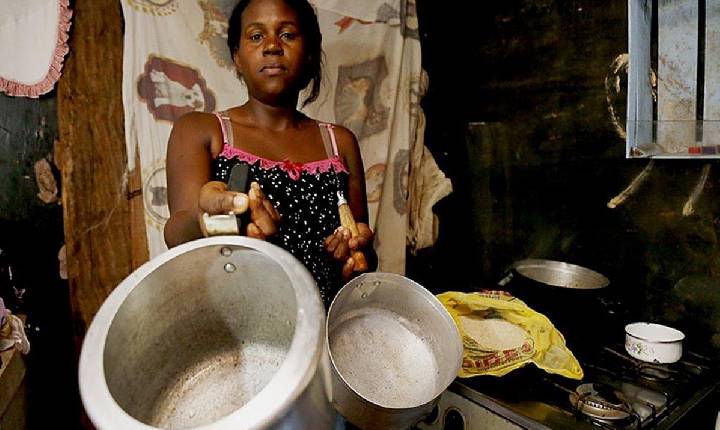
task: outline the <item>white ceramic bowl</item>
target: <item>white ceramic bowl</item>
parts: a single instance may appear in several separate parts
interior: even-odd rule
[[[679,360],[682,355],[682,341],[685,336],[682,332],[676,329],[662,325],[651,323],[639,322],[630,324],[625,327],[625,350],[633,357],[643,361],[657,363],[673,363]]]

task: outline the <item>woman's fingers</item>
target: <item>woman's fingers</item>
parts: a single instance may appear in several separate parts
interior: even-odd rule
[[[265,209],[269,214],[272,219],[275,223],[279,223],[280,219],[280,217],[279,213],[273,205],[268,199],[264,198],[262,201]]]
[[[348,257],[350,250],[348,243],[351,236],[349,230],[342,227],[340,227],[331,235],[325,239],[325,247],[327,252],[332,255],[335,260],[343,260]]]
[[[247,194],[236,192],[238,193],[234,193],[232,204],[232,211],[236,214],[240,214],[246,212],[249,206],[249,199]]]
[[[372,242],[373,236],[372,231],[367,224],[363,223],[357,223],[358,235],[350,239],[349,244],[350,248],[353,250],[364,248]]]
[[[272,203],[265,195],[261,188],[257,182],[252,182],[251,185],[250,192],[252,192],[254,197],[262,203],[262,209],[264,209],[270,217],[276,223],[280,221],[280,217],[279,213],[276,209]]]
[[[258,239],[265,240],[267,236],[266,236],[260,228],[254,223],[251,223],[247,225],[246,232],[246,236]]]
[[[333,254],[334,258],[338,260],[341,260],[345,258],[349,255],[350,249],[348,242],[351,237],[350,231],[343,228],[339,233],[340,238],[336,247]]]
[[[343,266],[342,271],[342,278],[344,281],[348,281],[352,276],[354,271],[355,264],[354,260],[351,256],[350,258],[348,258]]]
[[[325,239],[325,246],[326,250],[330,253],[333,253],[335,249],[338,245],[342,238],[342,234],[339,234],[341,228],[337,228],[333,233]]]
[[[271,202],[267,199],[257,183],[252,181],[248,194],[251,219],[252,223],[265,237],[274,235],[277,231],[277,224],[280,219],[279,215]],[[250,235],[250,224],[248,227],[248,235]]]
[[[206,212],[211,215],[224,214],[231,212],[238,214],[244,213],[248,208],[250,202],[247,194],[228,191],[225,183],[217,181],[207,182],[201,189],[198,204],[201,211]]]
[[[337,233],[339,229],[338,227],[333,233],[326,237],[324,241],[324,245],[327,251],[330,252],[334,251],[334,247],[336,246]]]
[[[360,234],[356,238],[351,237],[350,231],[346,228],[340,227],[323,241],[327,252],[337,261],[342,263],[342,276],[345,281],[349,280],[355,272],[366,270],[365,268],[357,267],[359,262],[354,259],[351,255],[354,250],[353,246],[364,245],[368,244],[372,239],[372,231],[365,225],[364,229],[359,223],[358,225]]]

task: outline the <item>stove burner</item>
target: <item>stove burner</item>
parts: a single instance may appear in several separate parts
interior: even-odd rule
[[[577,411],[591,418],[602,420],[622,420],[630,417],[632,409],[627,402],[618,396],[618,392],[608,385],[597,383],[588,383],[580,385],[576,388],[576,392],[570,394],[570,402]]]
[[[646,430],[658,428],[691,428],[688,422],[696,419],[689,414],[697,414],[698,419],[718,407],[712,403],[720,391],[720,356],[703,357],[686,350],[679,362],[668,365],[642,362],[627,355],[623,343],[598,344],[596,351],[589,348],[577,356],[584,370],[585,379],[579,382],[544,372],[529,366],[503,378],[484,380],[480,378],[458,381],[455,393],[471,402],[459,400],[441,407],[441,411],[453,406],[470,417],[469,407],[485,408],[486,401],[496,403],[513,414],[529,420],[527,428],[548,428],[567,430],[582,428],[601,430]],[[490,423],[478,423],[477,419],[466,422],[469,428],[496,428]],[[417,426],[422,430],[433,430],[439,427]],[[507,415],[503,415],[507,422],[518,422]]]

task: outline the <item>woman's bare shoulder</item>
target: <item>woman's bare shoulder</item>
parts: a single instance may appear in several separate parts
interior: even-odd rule
[[[215,114],[204,112],[193,111],[182,115],[179,119],[177,119],[173,125],[173,129],[181,128],[182,129],[188,128],[190,129],[199,127],[204,128],[210,128],[215,129],[218,125],[218,120]]]
[[[183,146],[190,144],[195,145],[195,144],[202,145],[208,148],[211,146],[217,146],[215,141],[222,142],[222,133],[219,121],[215,114],[203,112],[190,112],[181,116],[173,125],[170,142],[181,141]]]

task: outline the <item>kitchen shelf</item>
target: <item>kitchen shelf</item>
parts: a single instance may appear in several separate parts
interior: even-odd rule
[[[628,139],[627,158],[666,158],[689,159],[720,159],[720,120],[712,121],[671,121],[628,121],[627,126]]]
[[[716,0],[628,0],[628,13],[629,57],[627,103],[627,158],[720,158],[720,3]]]

